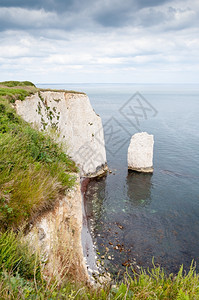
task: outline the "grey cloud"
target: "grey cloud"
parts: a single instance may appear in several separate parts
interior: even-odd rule
[[[184,8],[178,8],[171,6],[162,6],[144,7],[141,9],[137,9],[136,4],[131,8],[126,5],[125,7],[121,7],[117,6],[112,9],[109,8],[104,12],[101,11],[96,13],[95,17],[95,21],[104,27],[112,27],[119,28],[125,26],[136,28],[140,27],[159,31],[176,30],[182,30],[186,28],[197,26],[199,22],[198,19],[199,12],[189,7],[184,6]],[[162,3],[165,1],[158,1]],[[143,1],[143,5],[146,1]]]
[[[76,12],[88,9],[93,5],[93,1],[91,0],[83,0],[85,1],[77,0],[26,0],[1,0],[0,3],[0,7],[16,7],[28,9],[38,9],[36,10],[44,9],[45,11],[62,13],[69,12]]]
[[[108,27],[118,27],[128,25],[133,25],[133,26],[137,24],[136,20],[142,12],[143,9],[156,7],[171,1],[172,0],[127,0],[123,2],[115,0],[107,3],[110,5],[105,5],[95,12],[93,16],[96,22],[103,26]],[[159,21],[163,15],[163,14],[156,15],[156,17],[154,12],[151,18],[151,23],[154,24],[159,23]],[[148,20],[143,20],[142,26],[150,20],[150,15],[147,15]]]
[[[120,0],[95,0],[94,2],[91,0],[56,0],[58,1],[52,0],[1,0],[0,5],[0,31],[3,31],[7,29],[16,30],[34,31],[41,32],[45,36],[45,30],[49,37],[49,31],[61,31],[84,30],[87,32],[97,32],[105,30],[108,28],[120,28],[126,26],[134,28],[137,27],[157,27],[157,30],[172,30],[172,28],[178,30],[182,29],[190,24],[189,21],[179,23],[175,22],[175,18],[176,8],[169,6],[171,1],[172,0],[127,0],[123,2]],[[171,2],[174,4],[179,2],[177,0]],[[21,8],[21,12],[17,12],[17,8]],[[6,7],[8,12],[4,12]],[[22,12],[23,9],[27,11]]]
[[[95,15],[95,21],[99,23],[101,25],[107,27],[118,27],[123,26],[127,24],[129,19],[129,15],[128,11],[123,10],[123,11],[115,9],[114,9],[110,11],[101,12]]]
[[[0,25],[1,31],[6,30],[12,29],[15,30],[21,30],[23,29],[27,31],[32,29],[34,28],[38,29],[42,28],[43,29],[48,28],[52,26],[56,28],[57,25],[58,27],[58,21],[59,21],[56,14],[52,13],[48,13],[43,10],[27,10],[19,8],[2,8],[0,11]]]
[[[94,12],[93,17],[94,20],[101,25],[105,27],[116,27],[125,26],[129,21],[132,15],[136,14],[137,10],[137,5],[135,0],[127,0],[123,2],[116,0],[112,0],[114,1],[109,1],[104,4],[105,5],[99,6],[98,5],[98,9]]]
[[[32,9],[44,9],[47,11],[54,11],[52,10],[58,11],[70,9],[73,6],[74,2],[73,0],[55,0],[57,1],[51,0],[52,1],[46,0],[5,0],[1,0],[1,4],[0,2],[1,7],[16,7]]]
[[[161,31],[169,31],[174,30],[178,31],[192,27],[197,26],[198,26],[198,12],[191,10],[188,6],[188,8],[181,9],[177,9],[173,7],[167,7],[166,9],[162,10],[161,10],[157,8],[151,8],[147,10],[146,10],[141,14],[139,16],[139,24],[143,26],[144,27],[150,27],[155,26]]]
[[[23,8],[12,7],[10,8],[0,8],[0,32],[7,30],[23,30],[27,32],[32,31],[42,32],[48,31],[63,30],[67,32],[73,30],[77,28],[84,28],[89,25],[88,18],[87,20],[87,15],[79,13],[78,16],[67,12],[60,14],[56,12],[48,12],[43,9],[39,10],[30,10]]]
[[[171,0],[136,0],[136,3],[139,8],[151,7],[158,6],[159,6],[166,3],[171,2]]]
[[[150,8],[137,15],[136,25],[138,25],[144,27],[149,27],[162,24],[168,19],[168,15],[163,11],[159,10],[156,10],[152,8]]]
[[[42,1],[37,0],[33,1],[25,0],[20,1],[18,0],[12,0],[8,1],[2,0],[0,3],[0,32],[7,30],[26,30],[24,31],[37,30],[41,31],[48,30],[61,30],[70,31],[74,29],[81,28],[79,29],[85,28],[89,29],[92,19],[91,14],[91,10],[89,4],[92,0],[85,0],[84,2],[80,0],[66,0],[68,1],[60,0],[40,0]]]
[[[70,9],[76,9],[84,7],[89,9],[88,5],[91,6],[96,4],[97,3],[101,3],[102,6],[103,4],[103,0],[95,0],[94,2],[89,0],[83,0],[85,1],[77,0],[1,0],[0,5],[2,7],[18,7],[32,9],[42,9],[42,8],[48,11],[53,11],[51,10],[60,11]],[[148,7],[161,5],[167,2],[169,2],[172,0],[126,0],[125,2],[115,0],[117,1],[109,1],[110,5],[114,9],[115,5],[122,7],[123,6],[125,7],[127,2],[130,8],[131,5],[135,5],[139,7]],[[105,2],[108,3],[108,1]]]

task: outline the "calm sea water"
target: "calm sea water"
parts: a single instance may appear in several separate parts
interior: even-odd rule
[[[83,91],[87,93],[94,109],[101,117],[104,125],[107,149],[107,158],[109,167],[113,172],[106,177],[90,181],[85,197],[86,209],[92,234],[105,268],[117,276],[118,272],[123,272],[128,265],[137,271],[140,267],[151,267],[153,257],[155,264],[161,264],[168,272],[176,272],[182,264],[188,269],[193,259],[199,264],[199,127],[199,86],[193,85],[146,85],[124,84],[76,84],[50,85],[46,84],[40,87],[62,88]],[[154,171],[153,175],[147,174],[129,173],[127,167],[127,151],[131,136],[139,130],[147,132],[154,135]],[[144,112],[136,103],[136,97],[129,100],[138,90],[147,102],[139,97],[142,105],[151,109]],[[134,106],[139,117],[135,118],[129,111],[129,106]]]

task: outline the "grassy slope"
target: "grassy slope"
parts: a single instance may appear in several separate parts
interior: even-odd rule
[[[17,95],[23,96],[33,92],[29,92],[19,89],[14,89],[2,88],[0,91],[0,166],[0,225],[4,228],[17,228],[25,222],[34,219],[42,210],[50,208],[53,205],[57,198],[65,189],[73,186],[75,179],[69,172],[77,171],[74,163],[50,137],[31,128],[31,126],[22,120],[15,112],[12,108],[6,96],[7,89],[12,92],[14,97],[21,98]]]
[[[70,171],[76,171],[75,165],[63,151],[47,136],[33,129],[16,114],[9,103],[26,96],[38,90],[34,85],[28,82],[4,82],[0,87],[0,223],[1,227],[0,238],[0,299],[185,299],[199,299],[199,278],[192,266],[187,276],[180,270],[178,276],[166,276],[161,268],[155,268],[149,272],[142,271],[131,279],[127,273],[124,282],[112,287],[108,285],[103,288],[93,290],[88,287],[80,287],[62,279],[61,285],[52,278],[44,278],[37,253],[33,253],[24,240],[22,233],[17,234],[12,231],[30,220],[35,218],[37,214],[52,206],[56,200],[57,196],[67,188],[74,185],[74,177],[70,175]]]

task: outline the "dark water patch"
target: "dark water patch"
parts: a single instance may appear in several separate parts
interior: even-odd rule
[[[184,213],[183,215],[176,211],[168,211],[166,214],[151,208],[151,196],[152,182],[151,184],[152,175],[145,174],[129,173],[126,178],[127,189],[125,198],[120,200],[119,204],[115,198],[116,205],[109,205],[108,201],[107,178],[96,180],[92,179],[89,183],[89,188],[85,194],[86,208],[86,212],[92,233],[93,238],[96,242],[99,254],[99,258],[106,269],[116,277],[126,271],[126,267],[132,268],[136,271],[139,271],[140,267],[148,268],[153,266],[152,263],[153,256],[155,259],[155,264],[161,265],[168,272],[177,273],[182,263],[188,269],[193,258],[197,259],[198,241],[198,234],[194,234],[195,230],[189,226],[186,225],[188,216]]]

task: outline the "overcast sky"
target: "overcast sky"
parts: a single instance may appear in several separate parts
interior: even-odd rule
[[[154,83],[199,83],[199,0],[64,0],[0,0],[0,81],[7,80],[30,80],[36,83],[117,82]]]

